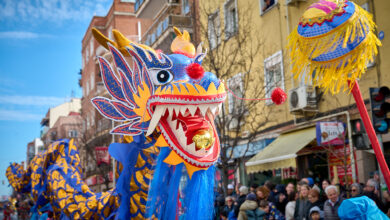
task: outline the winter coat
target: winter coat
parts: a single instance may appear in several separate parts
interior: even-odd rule
[[[246,211],[252,211],[257,209],[258,207],[258,205],[256,201],[248,200],[246,200],[241,206],[239,210],[238,219],[239,220],[248,220],[248,215],[247,217]]]
[[[248,210],[246,211],[247,219],[250,220],[262,220],[266,219],[266,212],[265,212],[259,208],[254,209],[256,210]]]
[[[246,195],[242,195],[238,197],[237,201],[237,205],[235,207],[234,213],[237,218],[238,216],[238,215],[241,205],[245,202],[246,198]]]
[[[330,220],[338,220],[340,219],[338,215],[338,209],[343,200],[342,196],[341,198],[340,196],[339,199],[333,207],[329,201],[329,199],[325,202],[324,207],[324,214],[325,218],[323,219]]]
[[[315,201],[317,202],[311,203],[310,204],[307,215],[309,218],[310,214],[310,209],[316,206],[322,211],[323,211],[324,207],[324,202],[322,202],[319,200]]]
[[[290,220],[294,219],[294,215],[296,203],[296,201],[291,201],[287,203],[285,211],[286,220]]]
[[[310,208],[311,204],[309,200],[299,199],[297,201],[296,199],[296,204],[295,208],[294,217],[295,220],[299,220],[308,219],[308,215]]]

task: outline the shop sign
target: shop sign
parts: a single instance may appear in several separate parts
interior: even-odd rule
[[[335,121],[336,122],[317,122],[316,127],[316,136],[318,145],[322,146],[337,145],[344,145],[345,137],[345,125],[344,123]]]

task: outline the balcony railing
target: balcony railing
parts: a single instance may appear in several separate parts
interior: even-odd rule
[[[164,35],[167,30],[173,30],[172,27],[175,26],[179,28],[192,28],[192,24],[191,17],[187,16],[177,15],[168,14],[170,15],[167,16],[159,22],[154,24],[153,26],[149,28],[148,32],[146,32],[142,40],[145,44],[150,46],[154,44],[160,37]]]

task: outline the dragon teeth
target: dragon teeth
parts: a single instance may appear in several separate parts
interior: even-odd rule
[[[165,106],[157,106],[154,113],[149,125],[148,132],[147,130],[146,136],[148,136],[153,133],[153,132],[158,124],[161,117],[165,112],[166,108]]]
[[[167,119],[170,123],[172,120],[173,113],[177,115],[180,112],[183,116],[189,109],[189,113],[193,116],[196,112],[198,108],[199,109],[201,113],[202,116],[205,117],[208,110],[210,110],[214,116],[222,108],[222,104],[203,104],[199,105],[160,105],[156,106],[156,108],[150,121],[150,124],[148,129],[146,135],[147,136],[151,135],[156,128],[162,116],[168,111],[169,115]],[[181,130],[183,135],[179,135],[185,137],[184,132],[182,129],[182,125],[180,123],[179,127]],[[171,128],[175,128],[174,124],[170,124]],[[182,144],[186,144],[186,140],[185,142],[181,143]],[[182,145],[185,146],[187,145]]]
[[[197,108],[197,106],[191,105],[189,106],[188,107],[189,111],[191,115],[195,115]]]
[[[203,117],[205,116],[208,108],[208,105],[202,105],[200,106],[199,107],[199,108]]]

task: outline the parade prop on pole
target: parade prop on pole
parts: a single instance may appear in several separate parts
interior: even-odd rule
[[[316,3],[312,4],[303,14],[298,25],[289,36],[288,49],[289,47],[292,66],[292,70],[296,78],[303,77],[307,80],[312,80],[314,84],[326,92],[334,94],[338,94],[342,88],[344,92],[351,92],[355,100],[363,122],[382,172],[387,185],[390,186],[390,173],[363,101],[358,84],[358,80],[366,70],[368,62],[373,62],[374,58],[378,51],[376,47],[382,45],[374,33],[376,26],[372,19],[372,15],[354,3],[346,0],[321,0]]]

